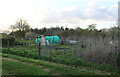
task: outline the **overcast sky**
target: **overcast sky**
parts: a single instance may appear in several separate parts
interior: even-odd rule
[[[10,25],[14,24],[16,21],[17,20],[20,18],[26,19],[31,27],[34,28],[41,28],[46,27],[57,26],[55,25],[61,26],[73,28],[78,27],[78,26],[82,28],[86,28],[88,24],[97,24],[97,28],[108,28],[112,26],[117,23],[118,9],[118,0],[0,0],[0,30],[6,29],[10,27]]]

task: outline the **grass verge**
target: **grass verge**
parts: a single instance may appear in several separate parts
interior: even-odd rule
[[[51,68],[52,70],[50,71],[60,73],[62,75],[118,75],[114,72],[111,73],[103,71],[97,69],[91,68],[81,67],[83,66],[76,68],[71,66],[61,65],[63,64],[58,64],[50,62],[39,60],[31,59],[23,57],[19,57],[14,55],[6,54],[2,54],[3,58],[4,57],[12,58],[18,60],[22,62],[26,62],[33,63],[37,65],[41,65],[47,67],[47,68]]]
[[[43,71],[45,70],[40,69],[35,66],[21,63],[19,62],[15,62],[7,60],[3,60],[5,59],[1,60],[3,61],[2,64],[3,62],[2,67],[3,70],[2,71],[3,75],[47,75],[50,73]]]

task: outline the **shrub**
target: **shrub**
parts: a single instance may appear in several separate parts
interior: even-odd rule
[[[117,72],[118,71],[117,68],[112,66],[108,64],[104,64],[100,65],[94,67],[96,68],[104,71],[113,72]]]
[[[6,48],[2,48],[2,53],[7,53],[8,51],[8,49]]]
[[[82,59],[78,58],[77,61],[76,65],[78,66],[82,66],[85,65],[85,61],[84,63]]]
[[[14,46],[15,42],[15,38],[10,37],[8,38],[2,38],[2,45],[3,47],[7,46],[8,42],[9,39],[9,46]]]
[[[74,55],[73,57],[71,53],[70,55],[70,53],[66,51],[68,53],[66,54],[58,55],[58,56],[54,53],[53,52],[52,60],[53,62],[65,64],[69,65],[84,66],[89,67],[93,67],[93,68],[107,71],[112,72],[116,72],[117,70],[118,69],[107,64],[101,64],[103,65],[96,64],[89,62],[85,62],[80,58],[78,58],[76,64],[75,61]],[[32,52],[34,51],[28,51],[30,52],[26,51],[25,54],[23,51],[19,50],[14,50],[10,48],[8,52],[8,49],[6,48],[2,48],[3,53],[6,53],[19,56],[31,58],[35,59],[40,59],[44,60],[49,61],[49,56],[42,56],[41,54],[40,58],[39,58],[38,53]],[[117,59],[117,63],[119,67],[120,66],[120,53]]]
[[[29,58],[38,59],[38,57],[39,59],[38,54],[34,53],[27,53],[25,56]]]
[[[15,40],[15,44],[19,44],[20,42],[21,41]]]
[[[117,61],[117,65],[120,70],[120,54],[118,54]]]

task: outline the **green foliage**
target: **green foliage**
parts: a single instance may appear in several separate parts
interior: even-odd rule
[[[94,64],[90,62],[84,62],[81,58],[77,58],[77,62],[75,59],[75,57],[72,51],[73,50],[67,49],[61,49],[63,50],[55,49],[53,47],[52,51],[52,60],[50,61],[57,63],[65,64],[68,65],[80,67],[79,66],[91,67],[96,69],[103,70],[111,72],[117,71],[117,69],[113,67],[108,65],[104,65]],[[38,53],[38,49],[37,45],[33,44],[27,44],[25,54],[24,51],[24,47],[22,46],[15,46],[9,49],[9,52],[7,48],[2,48],[3,53],[4,53],[20,56],[30,58],[42,60],[49,61],[49,46],[48,48],[45,46],[42,46],[41,53],[40,57],[39,59]],[[54,47],[67,48],[68,48],[74,45],[75,44],[64,45],[56,44],[52,46]],[[33,42],[33,40],[30,41],[26,40],[18,40],[16,41],[20,43],[27,42],[25,43]],[[82,51],[82,48],[79,48],[79,51]],[[45,50],[46,53],[44,53]],[[80,44],[82,43],[81,41]],[[47,48],[43,48],[45,47]],[[24,61],[23,59],[22,61]]]
[[[85,67],[80,67],[76,68],[71,66],[62,65],[60,64],[56,64],[51,62],[47,62],[45,61],[32,59],[23,57],[19,57],[14,55],[4,54],[1,55],[4,57],[6,57],[16,59],[23,62],[23,61],[26,62],[33,63],[37,65],[41,65],[47,67],[47,68],[51,68],[51,72],[52,72],[56,73],[54,72],[59,73],[63,75],[110,75],[110,73],[102,71],[95,69],[89,69]],[[31,67],[28,68],[33,69]],[[15,70],[18,69],[17,67]],[[9,65],[12,66],[12,64]],[[16,65],[14,64],[13,64],[14,66]],[[6,69],[8,67],[7,65]],[[26,68],[25,69],[26,71]]]
[[[0,33],[2,36],[2,38],[7,38],[7,34],[5,33]]]
[[[111,72],[117,72],[117,68],[114,67],[108,64],[104,64],[100,66],[99,69],[102,70],[108,71]]]
[[[23,53],[22,51],[18,50],[14,50],[11,48],[10,47],[9,52],[7,48],[2,48],[2,53],[6,53],[14,55],[16,55],[24,57],[27,53],[28,52]]]
[[[48,73],[43,70],[36,67],[36,66],[25,64],[18,62],[14,62],[6,60],[1,60],[3,61],[2,64],[3,62],[2,66],[3,64],[2,71],[3,75],[9,74],[16,75],[47,75],[50,73]]]
[[[9,42],[9,46],[14,46],[15,42],[15,38],[9,37],[5,38],[2,38],[2,46],[4,47],[8,45],[8,40]]]
[[[29,58],[38,59],[39,58],[37,53],[29,53],[25,55],[25,56]]]
[[[74,56],[69,52],[71,51],[66,50],[65,52],[65,49],[63,54],[62,50],[59,50],[60,55],[58,55],[55,53],[51,54],[53,55],[52,58],[52,62],[60,63],[68,65],[70,65],[74,66],[75,65],[79,67],[80,66],[90,67],[101,70],[111,72],[117,72],[118,71],[117,68],[114,67],[107,64],[100,65],[89,62],[84,62],[82,59],[78,58],[76,63],[75,61],[75,59]],[[22,51],[18,50],[14,50],[10,48],[8,52],[7,48],[3,48],[2,51],[4,53],[15,55],[25,57],[36,59],[38,59],[49,61],[49,56],[41,56],[40,58],[38,57],[38,53],[32,52],[33,51],[29,52],[25,52],[25,53]]]
[[[94,67],[92,68],[98,69],[103,71],[114,72],[118,72],[118,69],[117,68],[112,66],[108,64],[100,64],[102,65],[91,63],[92,62],[83,63],[86,65],[84,66],[90,67]]]
[[[16,38],[25,38],[26,31],[17,31],[12,33],[11,34],[11,35],[15,35]]]
[[[83,60],[79,58],[78,57],[76,65],[79,66],[84,66],[85,65],[85,61],[84,63]]]
[[[27,50],[24,54],[24,51],[17,50],[13,50],[11,47],[9,50],[9,52],[7,48],[2,48],[2,53],[5,53],[19,56],[31,58],[35,59],[39,59],[38,53],[32,52],[33,51],[28,52]],[[47,57],[41,56],[41,59],[45,60],[49,60],[49,57]]]
[[[111,72],[118,72],[118,69],[117,68],[112,66],[108,64],[101,64],[103,65],[96,64],[89,62],[84,62],[82,59],[78,58],[77,61],[77,66],[82,66],[91,67],[95,69],[99,69],[99,70]]]
[[[21,41],[15,40],[15,44],[19,44],[20,42]]]
[[[118,54],[117,61],[117,65],[120,70],[120,54]]]
[[[18,19],[14,25],[11,25],[11,29],[14,29],[20,31],[29,31],[30,29],[30,27],[26,20],[22,19]]]
[[[88,29],[90,30],[94,30],[96,28],[96,24],[90,24],[92,25],[88,25]]]

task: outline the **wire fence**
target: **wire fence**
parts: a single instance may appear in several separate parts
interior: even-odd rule
[[[98,41],[98,38],[90,38],[92,39],[83,40],[83,41],[81,40],[74,44],[67,43],[67,42],[61,45],[62,44],[57,44],[51,45],[53,44],[47,45],[41,45],[40,42],[38,46],[35,42],[28,42],[30,43],[25,42],[21,43],[17,43],[15,46],[11,47],[9,47],[9,43],[8,41],[8,46],[6,47],[8,50],[8,52],[4,51],[2,52],[4,53],[8,53],[16,55],[16,54],[22,56],[20,55],[27,57],[37,59],[48,60],[54,62],[63,64],[72,65],[78,66],[85,62],[90,62],[98,64],[102,64],[106,63],[112,65],[117,66],[116,61],[116,60],[118,53],[118,44],[117,40],[112,40],[111,43],[109,39],[105,40],[102,40],[100,37]]]

